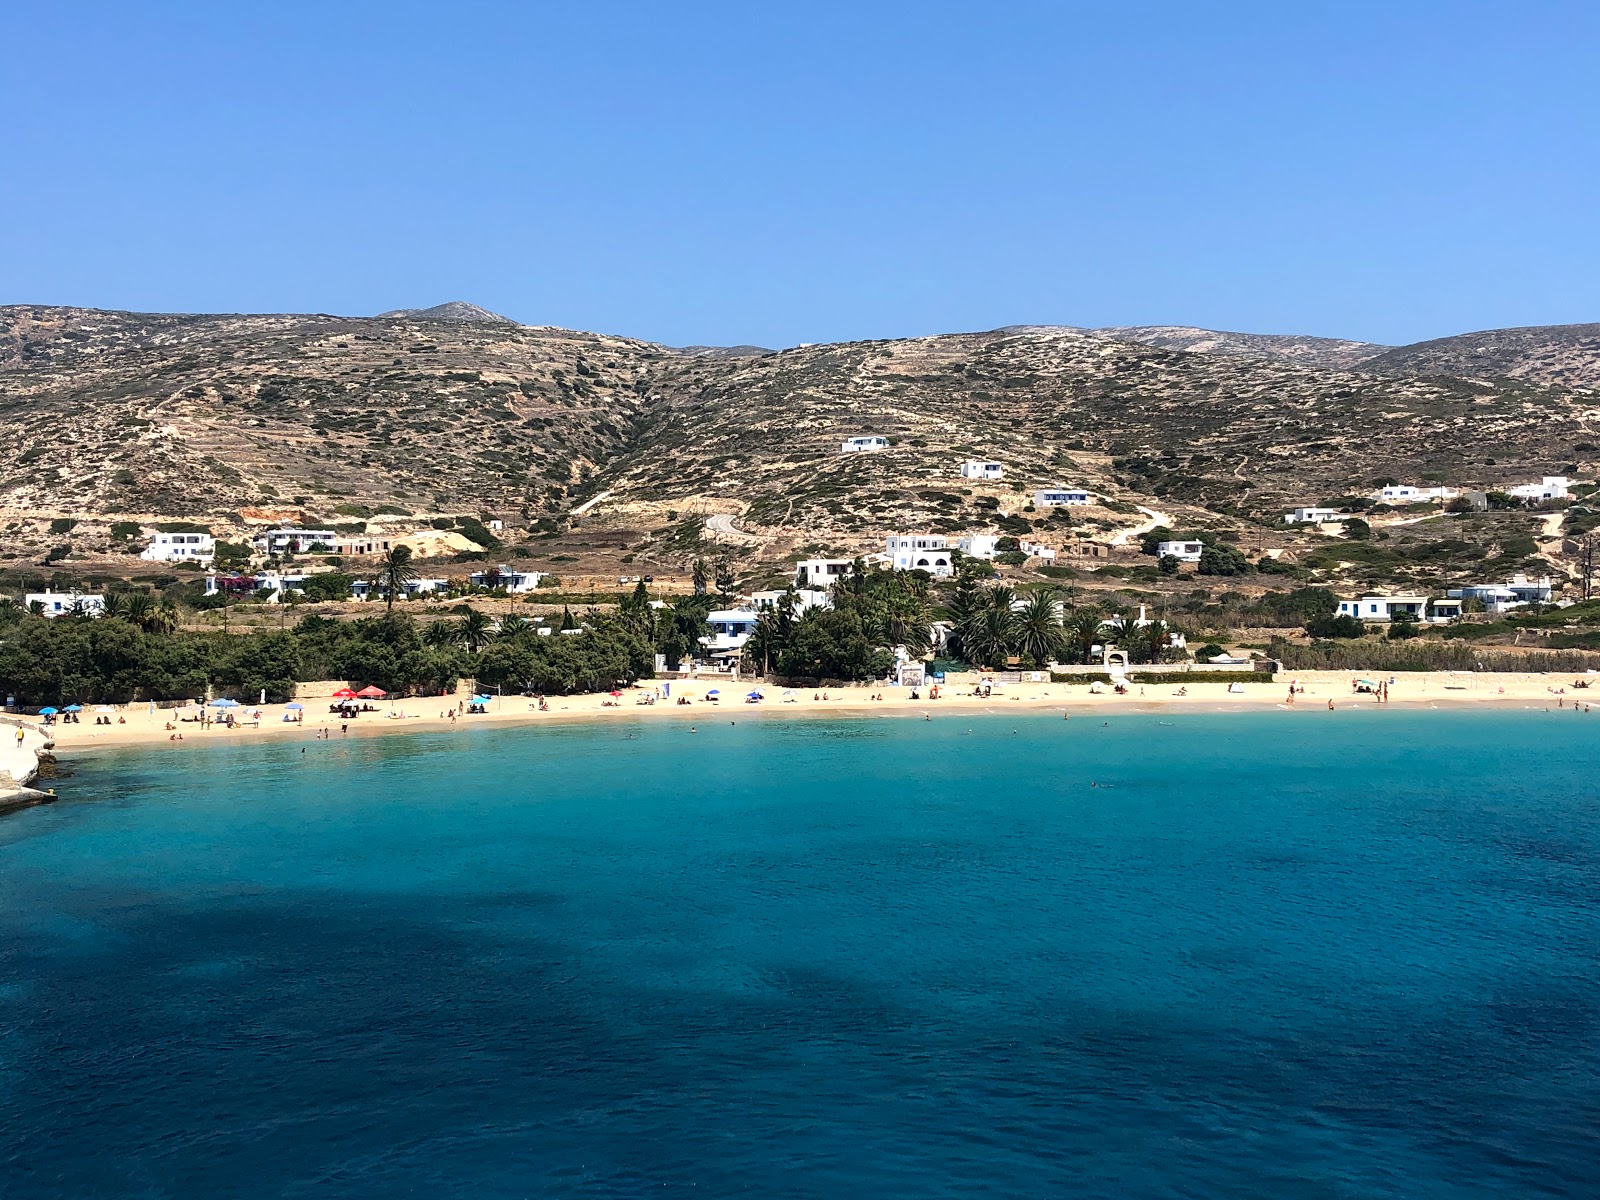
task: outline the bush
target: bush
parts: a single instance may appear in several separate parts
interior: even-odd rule
[[[1247,574],[1251,567],[1243,553],[1231,546],[1209,541],[1203,545],[1198,568],[1199,574],[1213,576],[1234,576]]]
[[[1350,616],[1325,614],[1308,618],[1305,622],[1305,629],[1312,638],[1321,639],[1354,639],[1364,637],[1367,631],[1364,623],[1357,618]]]
[[[1344,537],[1354,540],[1365,540],[1370,539],[1372,532],[1370,524],[1365,520],[1358,518],[1349,518],[1343,522]]]
[[[71,532],[78,523],[74,518],[56,518],[49,523],[49,532],[53,535],[63,535]]]

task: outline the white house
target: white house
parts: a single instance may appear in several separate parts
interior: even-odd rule
[[[831,599],[826,591],[810,589],[787,589],[783,590],[766,590],[754,592],[750,598],[751,607],[758,612],[776,611],[785,597],[792,597],[793,613],[797,616],[809,610],[831,607]]]
[[[440,592],[448,589],[450,580],[442,578],[420,578],[406,582],[403,589],[403,596],[408,599]],[[363,600],[374,598],[383,598],[386,594],[376,581],[364,580],[357,580],[352,582],[351,592],[354,599]]]
[[[1508,583],[1471,585],[1447,591],[1447,596],[1461,600],[1474,600],[1480,602],[1487,613],[1499,613],[1520,607],[1530,603],[1549,603],[1553,594],[1552,580],[1547,576],[1533,580],[1522,574],[1517,574]]]
[[[708,613],[707,621],[712,631],[711,636],[699,639],[708,656],[715,658],[739,657],[744,646],[754,632],[760,615],[752,609],[735,609],[730,610],[714,610]]]
[[[887,562],[893,570],[924,570],[937,577],[945,577],[953,574],[953,561],[945,536],[932,534],[900,534],[889,536],[886,545]]]
[[[187,562],[209,563],[215,556],[215,537],[208,533],[177,533],[157,532],[154,536],[151,545],[141,552],[140,558],[149,561]]]
[[[536,571],[521,571],[513,569],[508,565],[502,565],[469,574],[469,579],[473,586],[491,589],[504,588],[508,594],[521,594],[535,591],[544,574]]]
[[[887,437],[877,435],[855,436],[841,442],[841,453],[854,453],[867,452],[886,449],[889,444]]]
[[[797,562],[795,569],[795,586],[800,589],[813,588],[828,588],[839,579],[850,572],[855,559],[818,558]]]
[[[1094,503],[1094,496],[1085,490],[1076,488],[1056,487],[1043,489],[1035,493],[1034,502],[1036,508],[1043,508],[1063,506],[1082,506]]]
[[[1341,520],[1343,516],[1337,509],[1320,507],[1299,507],[1284,516],[1284,524],[1316,524]]]
[[[1003,463],[988,461],[970,460],[962,463],[960,473],[962,477],[970,480],[991,481],[997,481],[1003,479]]]
[[[55,617],[65,615],[80,615],[99,618],[106,613],[106,597],[102,594],[88,594],[75,592],[65,593],[54,592],[47,588],[43,593],[25,593],[23,605],[25,610],[32,611],[36,603],[44,617]]]
[[[1336,615],[1352,617],[1365,621],[1392,621],[1398,615],[1405,615],[1420,621],[1427,617],[1428,596],[1400,593],[1399,595],[1369,595],[1356,599],[1339,601]]]
[[[1157,558],[1173,557],[1183,562],[1199,563],[1203,550],[1203,542],[1196,540],[1175,540],[1171,541],[1162,541],[1157,544]]]
[[[1390,485],[1379,489],[1373,497],[1383,502],[1403,504],[1418,504],[1453,499],[1459,495],[1458,489],[1443,487],[1417,487],[1410,485]]]
[[[323,529],[278,528],[262,532],[252,539],[252,543],[257,550],[266,555],[273,556],[285,553],[305,553],[314,545],[319,544],[331,550],[338,538],[336,531]]]
[[[1508,494],[1516,498],[1535,503],[1558,499],[1573,499],[1568,487],[1573,481],[1564,476],[1544,476],[1541,483],[1514,486],[1507,489]]]
[[[978,559],[991,560],[996,557],[999,535],[981,534],[962,535],[958,540],[957,547],[964,555]]]

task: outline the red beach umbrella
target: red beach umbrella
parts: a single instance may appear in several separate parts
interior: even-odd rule
[[[338,700],[345,700],[357,698],[357,693],[347,687],[343,687],[332,694],[332,698]]]
[[[371,699],[379,699],[384,698],[387,694],[384,690],[373,685],[371,685],[355,693],[356,698]]]

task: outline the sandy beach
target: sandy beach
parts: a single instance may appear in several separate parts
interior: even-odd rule
[[[614,700],[608,693],[548,697],[548,711],[540,711],[535,700],[519,696],[495,697],[484,714],[465,714],[466,687],[454,695],[372,702],[374,710],[346,723],[329,711],[329,695],[343,684],[335,682],[302,684],[298,712],[276,703],[232,710],[248,718],[259,708],[262,719],[233,727],[192,721],[199,709],[153,709],[144,703],[116,707],[110,715],[84,711],[82,724],[57,725],[52,731],[59,751],[139,745],[185,748],[210,743],[272,737],[360,737],[487,726],[534,725],[580,720],[668,719],[709,721],[782,715],[901,716],[935,719],[955,713],[1063,713],[1069,717],[1118,713],[1289,710],[1317,714],[1361,709],[1494,707],[1567,709],[1590,704],[1591,689],[1574,688],[1574,677],[1538,674],[1422,673],[1363,676],[1343,671],[1287,674],[1272,683],[1240,682],[1241,692],[1229,692],[1229,683],[1133,684],[1127,694],[1094,693],[1084,684],[1022,683],[996,687],[989,696],[972,695],[973,684],[950,684],[935,701],[924,690],[916,700],[907,688],[786,689],[724,680],[644,681]],[[1352,690],[1357,677],[1388,683],[1389,702]],[[760,704],[745,702],[752,689],[766,693]],[[666,688],[671,692],[651,705],[642,701]],[[1293,705],[1287,703],[1291,679],[1298,687]],[[94,725],[97,716],[109,716],[110,725]],[[712,688],[721,691],[717,701],[706,698]],[[1600,682],[1592,696],[1600,702]]]

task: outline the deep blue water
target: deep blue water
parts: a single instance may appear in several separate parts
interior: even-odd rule
[[[0,821],[0,1196],[31,1197],[716,1197],[1594,1197],[1600,1180],[1600,719],[1561,713],[1348,712],[1114,719],[754,720],[689,729],[679,721],[306,743],[174,748],[93,758],[65,787],[70,799]]]

